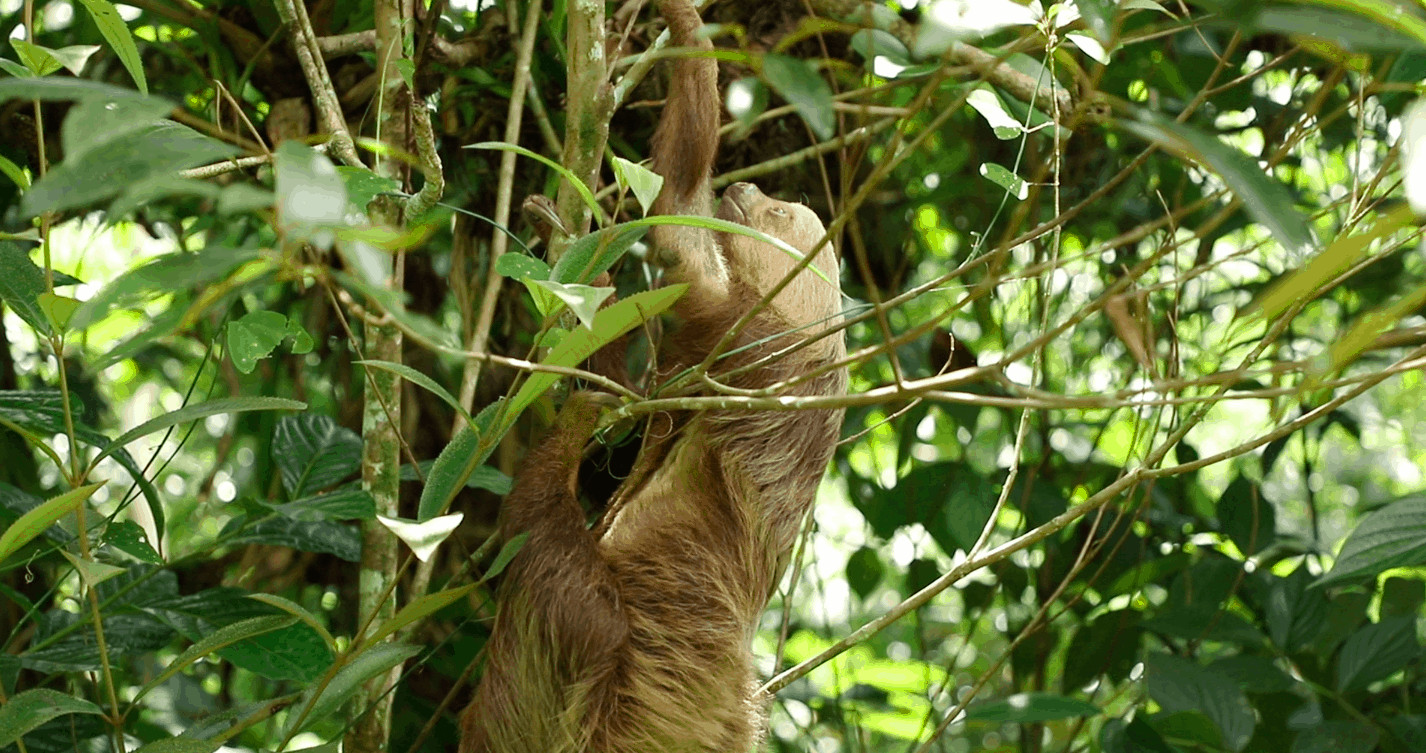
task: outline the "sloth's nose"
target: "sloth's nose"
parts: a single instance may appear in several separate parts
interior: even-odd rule
[[[751,197],[760,193],[759,189],[753,184],[745,182],[738,182],[729,186],[727,190],[735,193],[742,197]]]

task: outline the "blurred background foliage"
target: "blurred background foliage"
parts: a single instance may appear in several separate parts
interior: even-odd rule
[[[1420,632],[1426,591],[1425,265],[1412,212],[1426,202],[1426,118],[1412,108],[1426,75],[1426,13],[1411,0],[1082,0],[1071,3],[719,0],[711,5],[729,110],[718,180],[747,179],[834,219],[847,302],[853,399],[811,529],[754,642],[773,690],[769,748],[781,751],[1405,752],[1426,750]],[[504,139],[512,91],[525,96],[520,145],[560,160],[572,104],[597,95],[569,75],[572,22],[589,4],[539,7],[526,82],[519,77],[524,2],[389,4],[404,15],[399,83],[429,115],[445,196],[396,231],[368,225],[363,213],[374,197],[412,197],[431,176],[429,157],[396,178],[341,159],[294,50],[292,26],[269,0],[0,0],[0,267],[0,703],[0,750],[288,750],[333,745],[368,709],[357,687],[397,668],[390,750],[450,750],[494,609],[480,574],[502,566],[485,542],[523,447],[547,425],[555,400],[540,395],[454,498],[465,521],[436,552],[430,572],[402,568],[399,616],[375,621],[400,641],[353,641],[373,617],[357,608],[363,528],[381,532],[362,484],[363,322],[389,316],[408,334],[400,360],[435,384],[402,389],[402,518],[430,519],[421,491],[462,417],[527,384],[509,361],[486,364],[467,397],[461,344],[502,357],[530,358],[545,315],[531,296],[544,251],[534,227],[515,219],[496,229],[500,201],[558,192],[561,175],[526,157],[502,186],[498,151],[463,147]],[[315,0],[305,9],[349,133],[378,140],[381,79],[373,0]],[[605,8],[614,99],[605,157],[644,159],[665,84],[643,58],[662,26],[633,0]],[[595,508],[632,461],[630,438],[593,459],[583,485]],[[602,211],[621,221],[641,215],[608,161],[593,179]],[[612,270],[621,296],[646,288],[657,272],[631,254]],[[379,292],[390,250],[404,250],[403,296]],[[508,231],[510,256],[496,266],[491,244]]]

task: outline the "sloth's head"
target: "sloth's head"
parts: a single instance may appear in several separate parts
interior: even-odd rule
[[[777,200],[766,195],[751,183],[735,183],[724,191],[717,217],[751,227],[785,242],[805,255],[822,240],[827,230],[814,211],[804,205]],[[831,243],[822,246],[813,262],[827,279],[806,268],[774,300],[774,307],[795,325],[806,324],[828,318],[840,310],[839,266]],[[748,283],[760,294],[775,286],[797,262],[783,251],[749,237],[725,232],[720,238],[733,277]]]

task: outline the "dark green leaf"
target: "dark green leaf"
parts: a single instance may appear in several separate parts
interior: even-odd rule
[[[1103,673],[1116,680],[1124,679],[1137,661],[1140,648],[1139,612],[1129,609],[1122,609],[1101,615],[1077,629],[1066,654],[1062,683],[1063,690],[1067,692],[1077,691],[1087,686]]]
[[[376,514],[375,503],[370,494],[362,488],[353,487],[313,496],[308,496],[282,504],[271,504],[267,506],[291,519],[308,521],[325,520],[337,521],[350,520],[369,520],[374,518]]]
[[[863,599],[867,598],[881,582],[884,576],[885,568],[879,555],[874,548],[864,546],[853,552],[849,558],[846,568],[846,576],[848,585],[857,596]]]
[[[7,703],[0,707],[0,747],[8,746],[49,720],[68,714],[90,714],[103,715],[103,711],[93,703],[56,690],[39,688],[25,691],[10,696]]]
[[[1289,652],[1297,651],[1312,641],[1326,625],[1327,601],[1322,590],[1310,588],[1312,577],[1304,568],[1300,568],[1287,577],[1275,579],[1266,604],[1266,615],[1270,633],[1274,643]]]
[[[1242,751],[1251,738],[1256,722],[1255,715],[1242,690],[1231,679],[1216,674],[1188,660],[1165,654],[1154,654],[1149,657],[1147,672],[1147,685],[1150,696],[1169,714],[1184,711],[1195,711],[1203,714],[1215,723],[1222,736],[1223,745],[1230,751]]]
[[[43,270],[32,261],[27,251],[18,243],[0,240],[0,300],[43,336],[51,333],[51,327],[38,303],[38,297],[46,291]]]
[[[548,265],[542,260],[520,253],[504,253],[495,263],[496,272],[502,276],[518,280],[543,280],[548,279],[551,271]]]
[[[105,532],[104,542],[144,562],[152,564],[162,564],[163,560],[150,544],[142,527],[134,521],[125,520],[112,523]]]
[[[1231,483],[1220,499],[1218,505],[1218,515],[1224,531],[1245,555],[1257,554],[1276,540],[1276,526],[1275,511],[1272,505],[1264,499],[1255,485],[1241,477]]]
[[[1336,687],[1339,691],[1349,692],[1365,688],[1371,683],[1389,676],[1420,655],[1421,649],[1416,633],[1414,616],[1385,619],[1378,623],[1367,625],[1348,637],[1338,658]]]
[[[1318,581],[1317,585],[1332,585],[1365,579],[1395,567],[1426,565],[1426,496],[1399,500],[1368,515],[1346,539],[1332,569]]]
[[[363,167],[337,166],[335,171],[341,177],[349,203],[358,210],[364,212],[372,199],[381,194],[400,190],[400,184],[397,180],[380,176],[371,170]]]
[[[289,724],[298,724],[301,717],[301,727],[287,730],[289,735],[325,719],[334,713],[363,686],[366,681],[383,674],[419,652],[417,647],[396,643],[382,643],[367,646],[353,659],[347,663],[325,687],[313,686],[308,690],[289,716]],[[311,710],[303,719],[300,710],[309,706]]]
[[[362,445],[361,439],[355,432],[340,426],[330,417],[311,413],[284,417],[278,421],[273,433],[272,444],[273,461],[278,467],[289,496],[296,498],[329,488],[346,479],[360,468]]]
[[[1371,753],[1376,750],[1379,739],[1379,733],[1376,727],[1360,722],[1340,720],[1328,720],[1298,734],[1293,743],[1290,753]]]
[[[518,553],[529,536],[529,531],[517,534],[506,541],[481,580],[485,581],[500,575]]]
[[[565,284],[586,283],[611,267],[637,242],[645,235],[648,227],[620,225],[603,229],[577,239],[567,249],[550,273],[550,279]]]
[[[763,75],[769,87],[792,105],[819,139],[829,139],[834,135],[836,124],[831,90],[814,65],[807,61],[774,53],[767,53],[763,59]]]
[[[1249,216],[1272,232],[1280,244],[1294,252],[1311,246],[1314,241],[1306,219],[1296,208],[1293,197],[1284,185],[1266,175],[1250,156],[1210,135],[1152,112],[1140,110],[1134,120],[1118,120],[1121,127],[1178,155],[1201,163],[1216,172],[1243,203]]]
[[[79,100],[67,114],[61,128],[61,140],[66,160],[77,160],[94,149],[153,127],[160,122],[173,108],[172,104],[160,98],[135,97],[131,92],[122,97],[87,97]]]
[[[260,257],[262,253],[260,249],[234,249],[218,247],[209,247],[197,253],[180,252],[158,257],[119,276],[83,304],[75,316],[73,326],[79,329],[101,319],[113,308],[138,306],[163,295],[170,295],[178,291],[204,286],[225,277],[237,267]]]
[[[94,459],[93,464],[113,453],[114,448],[122,447],[140,438],[163,430],[176,425],[211,416],[241,412],[275,410],[305,410],[307,404],[282,398],[264,397],[239,397],[219,399],[183,407],[145,422],[125,432],[117,438]]]
[[[1099,715],[1100,709],[1092,704],[1073,698],[1046,693],[1019,693],[1002,700],[971,705],[966,710],[967,720],[1001,723],[1032,723],[1079,717]]]
[[[147,94],[148,88],[142,65],[142,61],[132,35],[114,5],[108,0],[79,0],[90,14],[99,30],[132,77],[141,93]]]

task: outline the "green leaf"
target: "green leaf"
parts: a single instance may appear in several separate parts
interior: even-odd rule
[[[23,216],[32,217],[48,211],[61,211],[88,206],[116,196],[145,181],[173,176],[180,170],[227,157],[236,153],[237,149],[169,120],[149,124],[122,138],[106,141],[101,148],[93,148],[76,158],[68,158],[34,183],[20,201]]]
[[[652,205],[659,195],[664,182],[662,176],[643,166],[616,156],[612,158],[612,162],[616,180],[622,189],[632,191],[645,214],[649,212]]]
[[[580,238],[570,244],[551,272],[549,279],[565,284],[576,283],[587,283],[599,274],[608,270],[636,243],[647,233],[647,227],[626,223],[621,225],[603,229]]]
[[[577,329],[569,334],[541,360],[542,364],[574,367],[588,358],[602,346],[630,331],[643,322],[660,314],[674,303],[688,288],[684,283],[638,293],[599,311],[591,329]],[[501,423],[497,425],[496,435],[502,436],[522,411],[537,399],[558,380],[558,375],[547,372],[533,372],[513,397]]]
[[[391,372],[429,391],[441,399],[455,410],[469,423],[474,420],[465,408],[451,393],[428,376],[406,365],[387,361],[367,359],[354,361],[356,364]],[[506,257],[513,256],[507,253]]]
[[[1376,750],[1380,736],[1378,729],[1372,725],[1359,722],[1342,720],[1322,721],[1315,726],[1300,732],[1293,741],[1290,753],[1371,753]]]
[[[1261,551],[1276,540],[1276,526],[1275,509],[1252,483],[1240,477],[1231,483],[1220,498],[1217,505],[1218,514],[1223,530],[1245,555],[1252,555]]]
[[[45,76],[60,70],[63,66],[51,53],[49,49],[21,39],[11,39],[10,43],[22,63],[34,74],[40,76]]]
[[[503,399],[489,404],[477,414],[473,422],[461,428],[441,452],[429,470],[418,506],[418,521],[428,520],[442,512],[462,486],[485,461],[503,436],[503,431],[498,434],[491,433],[494,422],[504,403]]]
[[[968,95],[966,102],[974,108],[991,127],[996,137],[1002,140],[1014,139],[1024,131],[1022,123],[1011,115],[997,93],[987,85],[980,85]],[[1011,186],[991,178],[1010,191]],[[1020,199],[1019,188],[1011,191]],[[982,165],[982,175],[986,175],[987,166]]]
[[[894,64],[905,67],[911,64],[910,54],[904,43],[886,30],[877,28],[864,28],[852,34],[849,40],[849,46],[860,55],[870,64],[878,57],[884,57]]]
[[[592,329],[595,317],[601,304],[616,291],[611,287],[594,287],[578,284],[566,284],[545,280],[538,280],[531,283],[546,290],[566,305],[586,328]]]
[[[39,296],[46,292],[44,273],[31,259],[28,252],[17,243],[0,240],[0,300],[40,334],[47,335],[52,332],[49,322],[38,302]]]
[[[258,361],[268,357],[291,333],[290,321],[280,313],[269,311],[252,311],[237,320],[229,322],[227,329],[227,339],[230,355],[236,368],[244,374],[252,373]],[[310,337],[306,344],[310,351]]]
[[[228,543],[259,543],[287,547],[301,551],[330,554],[350,562],[360,562],[362,543],[360,534],[354,527],[325,520],[295,520],[280,515],[261,520],[242,529],[230,538]]]
[[[272,615],[256,617],[224,626],[194,644],[177,657],[156,677],[141,688],[136,697],[136,701],[200,658],[219,651],[241,641],[269,633],[294,624],[297,619],[288,615]]]
[[[418,597],[400,609],[397,613],[377,627],[365,642],[372,644],[379,643],[387,637],[408,626],[433,614],[465,597],[474,590],[476,584],[469,584],[461,587],[443,590]]]
[[[544,261],[521,253],[505,253],[500,256],[495,265],[496,272],[502,276],[518,280],[544,280],[549,278],[551,269]]]
[[[0,154],[0,171],[19,187],[22,191],[28,189],[30,185],[30,181],[28,177],[21,168],[12,161]]]
[[[1426,565],[1426,497],[1413,497],[1396,501],[1368,515],[1347,537],[1332,569],[1317,582],[1318,587],[1363,580],[1395,567]]]
[[[373,171],[364,167],[344,166],[334,168],[343,181],[347,198],[351,206],[362,212],[366,212],[366,207],[377,195],[399,191],[401,186],[398,180],[378,175]]]
[[[376,516],[375,502],[367,491],[358,487],[352,487],[312,496],[307,496],[282,504],[263,503],[267,507],[293,520],[316,521],[372,520]]]
[[[1216,674],[1188,660],[1165,654],[1151,654],[1148,660],[1147,685],[1150,696],[1169,714],[1187,711],[1202,713],[1217,725],[1224,746],[1231,751],[1241,751],[1247,746],[1256,724],[1255,714],[1242,690],[1231,679]]]
[[[38,295],[36,301],[53,329],[65,331],[74,313],[79,307],[81,302],[74,298],[47,292]]]
[[[104,543],[114,547],[143,562],[158,565],[163,564],[163,559],[149,543],[144,529],[136,522],[129,520],[112,522],[107,528],[104,537]]]
[[[113,99],[143,99],[147,96],[130,90],[92,80],[66,77],[48,77],[44,78],[24,78],[0,79],[0,101],[12,99],[36,99],[42,101],[61,101],[82,100],[94,97]]]
[[[335,639],[317,617],[307,609],[301,605],[284,597],[273,594],[259,593],[252,593],[247,596],[254,600],[281,610],[295,617],[310,628],[321,637],[328,649],[334,654],[338,651],[338,645]]]
[[[1310,588],[1312,577],[1304,568],[1300,568],[1287,577],[1274,579],[1265,608],[1270,635],[1274,643],[1287,652],[1296,652],[1314,640],[1326,625],[1328,604],[1322,589]]]
[[[141,93],[148,94],[148,87],[142,67],[142,62],[133,37],[114,5],[107,0],[79,0],[89,13],[105,39],[133,78],[137,87]]]
[[[883,580],[885,568],[878,553],[874,548],[863,546],[850,555],[846,568],[846,579],[849,587],[859,598],[866,599]]]
[[[173,595],[143,605],[144,611],[163,621],[193,642],[200,642],[227,626],[258,618],[285,620],[290,624],[237,641],[217,650],[219,656],[237,667],[271,679],[311,683],[331,667],[332,655],[321,631],[307,624],[298,624],[291,610],[269,601],[250,598],[251,594],[240,589],[218,587],[183,596]]]
[[[4,58],[0,58],[0,70],[3,70],[12,76],[20,78],[32,78],[36,75],[26,67],[13,61]]]
[[[93,588],[106,581],[125,573],[126,569],[91,560],[85,560],[61,548],[60,553],[75,569],[86,586]]]
[[[1336,688],[1343,693],[1364,689],[1372,682],[1388,677],[1421,654],[1421,647],[1416,634],[1414,616],[1387,619],[1365,626],[1351,635],[1344,644],[1338,659]]]
[[[342,668],[324,688],[312,687],[305,693],[301,702],[295,706],[289,714],[289,725],[301,725],[286,730],[289,736],[331,716],[369,680],[385,673],[420,652],[418,647],[394,643],[380,643],[367,646],[354,658]],[[310,707],[310,711],[304,716],[300,711]]]
[[[130,753],[213,753],[223,746],[223,741],[216,739],[200,739],[179,736],[159,740],[145,744],[134,750]]]
[[[429,561],[430,557],[458,526],[463,519],[463,512],[434,517],[423,521],[412,521],[388,517],[378,514],[375,519],[410,547],[415,556],[423,562]]]
[[[1142,631],[1139,626],[1140,612],[1127,608],[1102,614],[1080,627],[1075,633],[1066,652],[1061,688],[1066,692],[1079,691],[1103,674],[1107,674],[1111,679],[1120,680],[1126,678],[1138,659]]]
[[[137,439],[179,424],[210,416],[241,412],[272,410],[305,410],[307,406],[301,402],[282,398],[266,397],[239,397],[220,399],[194,405],[189,405],[145,422],[121,435],[99,453],[91,464],[96,464],[105,457],[113,454],[116,449],[127,445]]]
[[[23,691],[10,696],[7,703],[0,707],[0,747],[11,745],[47,721],[69,714],[86,714],[103,715],[103,711],[93,703],[56,690],[40,688]]]
[[[62,48],[49,50],[50,54],[66,69],[77,76],[81,75],[90,57],[101,49],[99,45],[71,45]]]
[[[0,535],[0,562],[6,559],[43,532],[62,517],[73,512],[96,491],[105,484],[95,483],[73,489],[48,500],[43,504],[22,515]]]
[[[966,709],[967,720],[997,723],[1030,723],[1099,715],[1101,710],[1092,704],[1073,698],[1046,693],[1019,693],[1005,699],[972,705]]]
[[[1266,175],[1253,159],[1238,149],[1223,142],[1214,136],[1148,111],[1140,110],[1134,120],[1121,119],[1117,122],[1121,127],[1178,155],[1199,162],[1215,172],[1243,203],[1249,216],[1269,230],[1287,250],[1297,251],[1310,247],[1314,242],[1307,220],[1296,208],[1292,195],[1284,185]]]
[[[1028,196],[1028,185],[1017,175],[1001,165],[993,163],[982,163],[979,168],[980,175],[988,179],[1004,189],[1009,195],[1018,200],[1025,200]]]
[[[763,74],[768,86],[792,105],[818,138],[825,140],[834,136],[836,124],[831,90],[814,65],[807,61],[774,53],[767,53],[763,59]]]
[[[482,577],[481,582],[487,581],[503,572],[509,564],[522,548],[529,536],[529,532],[525,531],[515,535],[505,542],[490,566]]]
[[[66,160],[77,160],[94,150],[160,124],[174,107],[169,101],[155,97],[138,97],[129,92],[124,96],[108,97],[90,96],[80,99],[67,114],[61,129],[61,140]]]
[[[291,497],[301,497],[333,486],[352,475],[360,468],[362,445],[361,438],[354,432],[337,424],[333,418],[318,414],[302,414],[280,418],[274,430],[272,440],[273,460],[282,475],[283,484]]]
[[[82,304],[71,322],[76,329],[82,329],[94,322],[101,320],[113,309],[138,307],[163,295],[171,295],[178,291],[202,287],[235,274],[240,267],[263,257],[262,249],[236,249],[216,246],[206,248],[196,253],[180,252],[159,256],[123,273]]]

